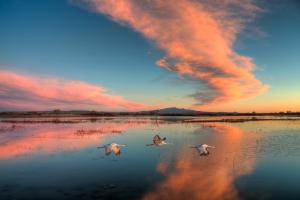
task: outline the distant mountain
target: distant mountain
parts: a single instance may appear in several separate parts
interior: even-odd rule
[[[169,108],[165,108],[156,110],[153,110],[148,112],[153,112],[159,114],[191,114],[202,113],[204,112],[193,110],[188,109],[173,107],[167,107]]]

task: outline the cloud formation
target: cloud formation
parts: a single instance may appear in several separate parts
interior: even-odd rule
[[[19,74],[11,71],[0,70],[0,109],[5,110],[35,110],[64,109],[68,110],[73,109],[84,109],[107,110],[138,110],[147,108],[147,106],[143,104],[127,100],[122,97],[108,94],[105,88],[84,82],[75,80],[66,80],[53,77],[36,77]]]
[[[136,31],[141,33],[148,39],[155,42],[158,48],[164,50],[166,56],[155,63],[159,66],[178,73],[182,77],[187,76],[196,78],[205,86],[205,90],[200,90],[190,96],[198,100],[198,104],[202,108],[238,99],[245,98],[257,95],[267,90],[269,86],[264,84],[254,76],[253,72],[255,65],[250,57],[238,54],[234,49],[233,46],[238,34],[242,31],[245,25],[255,17],[256,13],[260,12],[260,8],[255,5],[252,0],[179,0],[175,1],[171,0],[148,0],[144,1],[134,0],[81,0],[88,4],[93,11],[107,15],[113,20],[123,25],[129,26]]]

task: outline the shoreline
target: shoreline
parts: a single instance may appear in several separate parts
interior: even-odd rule
[[[47,118],[51,117],[53,118],[76,117],[92,117],[90,118],[97,117],[161,117],[165,116],[176,117],[269,117],[300,117],[300,112],[285,112],[263,113],[257,113],[253,112],[249,113],[229,112],[200,112],[170,113],[160,113],[144,111],[138,112],[108,112],[86,111],[29,111],[27,112],[0,112],[0,118]]]
[[[9,123],[13,124],[18,123],[53,123],[57,124],[60,123],[66,123],[70,124],[92,122],[102,122],[111,120],[116,119],[144,119],[142,118],[149,120],[156,121],[156,123],[240,123],[254,121],[300,121],[300,116],[280,116],[276,115],[254,116],[228,115],[208,116],[193,116],[171,115],[173,116],[167,115],[161,115],[157,116],[151,115],[139,115],[101,116],[60,116],[62,115],[57,116],[34,117],[33,116],[29,117],[0,117],[0,123]]]

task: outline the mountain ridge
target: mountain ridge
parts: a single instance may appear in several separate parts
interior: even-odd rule
[[[182,108],[172,107],[166,107],[168,108],[163,108],[149,111],[147,112],[152,112],[160,114],[178,114],[193,113],[193,114],[200,113],[204,113],[206,112],[200,111],[189,109]]]

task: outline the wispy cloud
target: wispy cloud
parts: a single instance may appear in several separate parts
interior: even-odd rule
[[[147,106],[143,104],[128,100],[120,96],[112,95],[108,94],[105,88],[99,86],[76,80],[66,80],[54,77],[39,77],[24,75],[10,71],[0,70],[0,109],[5,110],[46,110],[58,108],[63,109],[84,109],[107,110],[138,110],[147,108]]]
[[[175,1],[171,0],[148,0],[144,1],[134,0],[82,0],[79,2],[85,2],[94,11],[107,15],[113,20],[123,25],[129,26],[136,31],[141,33],[147,38],[155,42],[158,48],[162,49],[166,53],[165,57],[157,61],[157,65],[178,73],[181,77],[188,76],[198,79],[207,88],[190,95],[198,100],[198,104],[202,108],[238,99],[245,98],[257,95],[267,90],[269,86],[264,84],[256,78],[253,72],[255,65],[250,57],[241,55],[234,50],[233,46],[238,34],[242,31],[247,23],[253,19],[260,10],[251,0],[179,0]]]

